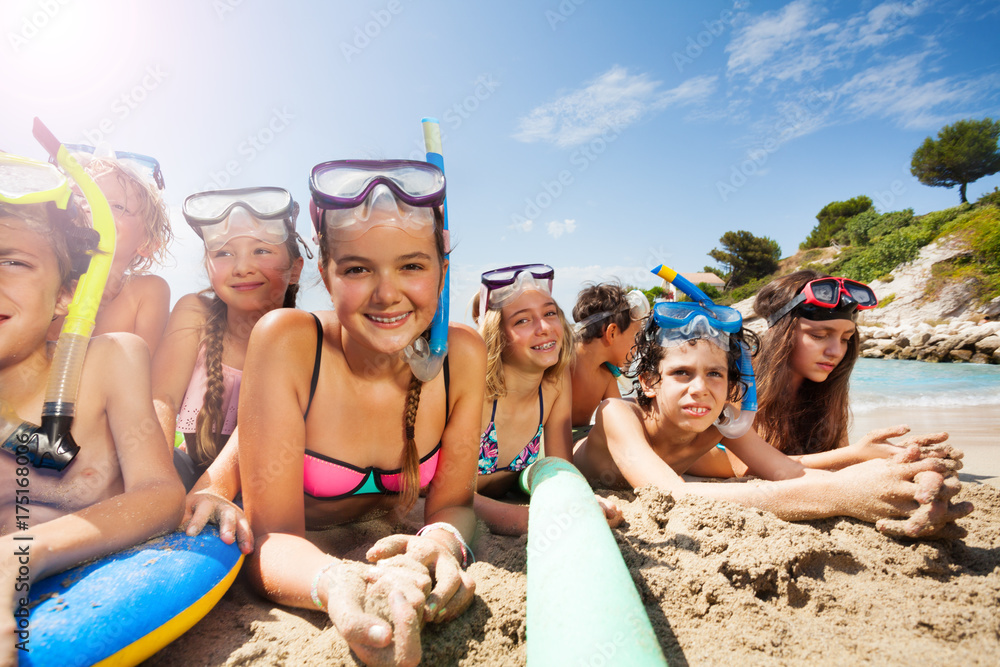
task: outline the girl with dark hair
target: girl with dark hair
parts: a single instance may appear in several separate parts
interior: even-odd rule
[[[186,219],[206,244],[206,265],[212,288],[182,297],[172,310],[162,342],[153,359],[153,398],[160,424],[174,453],[175,465],[189,491],[218,455],[236,426],[240,386],[250,333],[259,318],[277,308],[294,308],[303,261],[294,227],[298,206],[287,191],[276,186],[196,193],[185,200],[183,211]]]

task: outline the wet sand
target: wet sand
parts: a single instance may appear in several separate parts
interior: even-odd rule
[[[923,407],[898,408],[860,413],[855,413],[849,438],[854,442],[868,431],[900,424],[908,424],[913,434],[943,431],[949,432],[949,441],[965,453],[963,469],[959,477],[965,482],[978,481],[1000,486],[1000,405],[983,406],[927,408]]]

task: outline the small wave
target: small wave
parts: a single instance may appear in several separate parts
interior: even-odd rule
[[[870,394],[866,392],[852,392],[851,399],[851,409],[856,414],[863,414],[888,408],[903,407],[935,408],[950,407],[991,406],[1000,406],[1000,394],[988,394],[980,392],[952,392],[934,395],[930,394],[911,395],[901,394]]]

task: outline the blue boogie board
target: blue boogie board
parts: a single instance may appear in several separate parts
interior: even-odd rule
[[[222,543],[215,526],[209,525],[196,537],[176,532],[55,575],[32,586],[30,596],[29,652],[18,651],[21,666],[46,666],[135,665],[146,659],[181,635],[207,614],[231,585],[243,561],[238,546]]]

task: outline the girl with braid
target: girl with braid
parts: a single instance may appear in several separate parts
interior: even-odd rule
[[[175,466],[188,490],[218,455],[235,428],[242,372],[250,333],[257,321],[273,309],[294,307],[303,260],[297,246],[300,239],[293,229],[298,207],[286,190],[274,186],[198,193],[185,199],[183,210],[186,220],[205,242],[210,289],[182,297],[173,309],[161,344],[153,360],[153,394],[157,415],[168,442],[172,445]]]
[[[474,558],[469,547],[477,521],[473,509],[481,410],[486,374],[486,348],[477,333],[467,326],[449,325],[444,366],[425,382],[413,374],[421,371],[419,351],[436,315],[448,265],[443,225],[444,174],[425,162],[344,160],[318,164],[311,173],[312,215],[321,252],[320,270],[335,310],[313,313],[283,309],[263,316],[251,335],[241,390],[238,453],[233,439],[208,474],[213,482],[189,511],[188,532],[196,532],[208,520],[218,521],[224,539],[238,538],[245,551],[253,538],[256,549],[246,560],[251,583],[266,597],[278,603],[324,612],[364,663],[415,665],[420,661],[423,623],[449,621],[464,611],[473,599],[474,581],[462,568]],[[349,559],[315,531],[391,513],[405,514],[425,489],[424,526],[414,535],[397,534],[379,540],[366,553],[372,565]],[[241,487],[246,518],[228,501]]]

